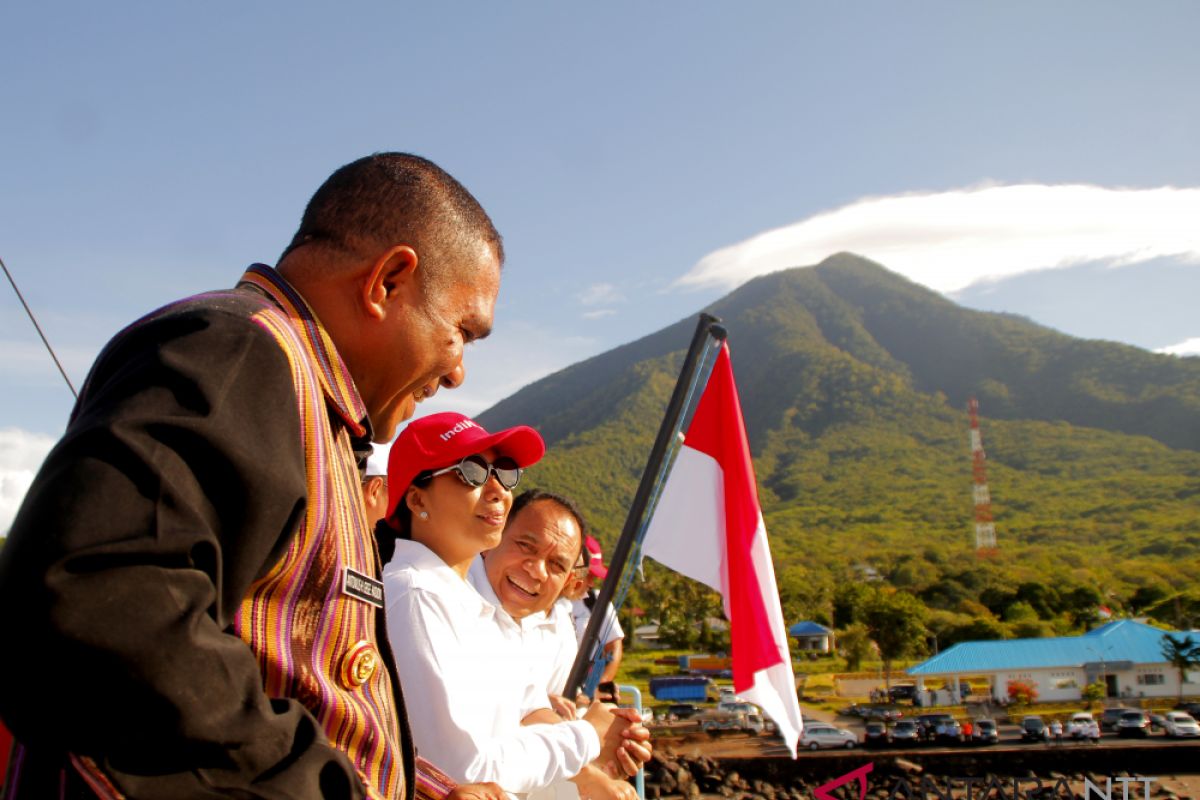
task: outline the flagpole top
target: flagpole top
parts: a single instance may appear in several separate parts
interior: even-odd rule
[[[715,339],[719,341],[724,341],[727,337],[727,329],[722,325],[713,323],[708,330],[710,335]]]

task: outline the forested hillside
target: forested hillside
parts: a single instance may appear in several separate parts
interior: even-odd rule
[[[862,599],[875,580],[916,596],[929,611],[928,624],[943,646],[968,634],[1035,635],[1078,629],[1104,604],[1118,611],[1149,613],[1170,624],[1200,624],[1197,584],[1200,549],[1200,362],[1107,342],[1079,340],[1015,316],[970,311],[865,259],[841,253],[814,267],[789,270],[755,279],[706,309],[725,320],[787,617],[817,619],[843,628],[859,619]],[[611,544],[620,529],[696,321],[687,318],[657,333],[550,375],[480,415],[489,428],[521,423],[537,426],[551,447],[545,461],[529,473],[529,482],[576,496],[588,512],[601,540]],[[978,397],[1000,553],[979,559],[973,549],[971,474],[966,401]],[[655,607],[653,581],[640,601]]]

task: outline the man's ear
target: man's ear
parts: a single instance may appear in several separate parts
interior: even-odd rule
[[[395,245],[379,255],[372,265],[362,286],[362,297],[368,315],[377,318],[383,318],[391,308],[391,302],[410,293],[417,287],[417,275],[419,267],[419,258],[415,250],[407,245]]]
[[[382,476],[377,475],[367,478],[367,492],[374,501],[378,496],[381,491],[386,492],[386,482]]]

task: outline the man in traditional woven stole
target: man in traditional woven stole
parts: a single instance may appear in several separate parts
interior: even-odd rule
[[[154,312],[117,335],[96,360],[61,443],[46,458],[0,552],[0,635],[7,648],[0,665],[0,714],[16,738],[5,797],[254,798],[410,798],[416,782],[405,714],[383,625],[379,558],[360,494],[361,469],[371,440],[388,441],[421,400],[464,380],[463,347],[490,332],[503,255],[500,237],[476,200],[446,172],[419,157],[390,153],[363,158],[336,171],[312,197],[295,238],[274,269],[254,264],[234,289],[189,298]]]

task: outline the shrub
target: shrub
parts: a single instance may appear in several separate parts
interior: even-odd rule
[[[1011,702],[1026,705],[1036,702],[1038,695],[1036,685],[1033,681],[1009,680],[1006,687],[1007,694]]]

